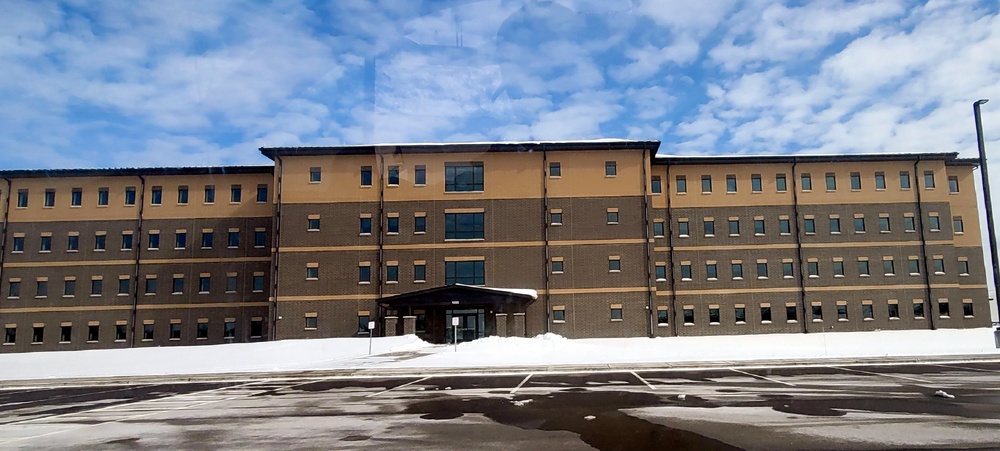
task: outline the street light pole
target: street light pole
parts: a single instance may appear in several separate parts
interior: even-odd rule
[[[997,305],[998,314],[1000,314],[1000,263],[998,263],[997,244],[993,213],[985,147],[980,108],[982,104],[988,103],[988,99],[982,99],[975,102],[973,105],[978,144],[979,160],[984,196],[988,234],[988,238],[990,246],[990,255],[993,273],[994,298]]]

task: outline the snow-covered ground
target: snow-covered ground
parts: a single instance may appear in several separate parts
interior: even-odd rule
[[[528,338],[508,338],[490,337],[462,344],[456,347],[430,345],[413,336],[377,338],[373,340],[373,357],[368,356],[368,338],[340,338],[206,346],[28,353],[0,355],[0,380],[11,380],[158,375],[173,375],[371,368],[436,368],[513,367],[552,365],[649,364],[684,362],[761,361],[777,359],[809,360],[827,358],[902,356],[991,355],[1000,358],[991,328],[961,330],[853,332],[696,337],[594,339],[568,339],[551,334]]]

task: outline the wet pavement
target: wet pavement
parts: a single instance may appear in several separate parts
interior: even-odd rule
[[[662,370],[560,374],[540,373],[447,376],[415,374],[397,377],[347,378],[336,377],[280,378],[242,381],[0,389],[0,449],[414,449],[591,449],[752,450],[817,449],[844,450],[879,449],[1000,449],[1000,363],[969,362],[942,364]],[[954,398],[934,396],[941,389]]]

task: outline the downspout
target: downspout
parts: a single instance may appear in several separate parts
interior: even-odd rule
[[[549,334],[551,327],[551,321],[550,317],[551,311],[550,284],[550,249],[549,245],[550,237],[550,221],[548,216],[549,208],[548,185],[549,173],[546,144],[541,145],[543,160],[542,177],[543,197],[542,210],[543,234],[543,255],[544,293],[545,311],[544,318],[545,324],[544,331]]]
[[[650,228],[649,215],[649,183],[647,171],[647,162],[651,163],[651,159],[648,158],[648,150],[644,142],[643,147],[642,174],[642,203],[643,225],[643,239],[645,254],[646,288],[647,306],[646,305],[647,317],[647,333],[650,338],[654,338],[654,319],[652,294],[653,287],[652,280],[650,246],[650,236],[649,232]]]
[[[808,321],[806,321],[806,296],[804,272],[801,263],[803,262],[802,253],[802,243],[799,222],[800,216],[798,206],[799,205],[797,196],[798,190],[797,183],[798,179],[798,175],[796,170],[798,159],[793,157],[792,170],[793,215],[794,219],[793,223],[795,228],[794,232],[796,248],[796,263],[794,267],[798,268],[797,270],[799,285],[800,299],[800,303],[802,314],[802,333],[808,333]]]
[[[131,321],[132,331],[130,339],[130,347],[135,348],[136,327],[139,289],[140,262],[142,245],[142,237],[145,189],[146,179],[141,175],[137,175],[140,181],[139,192],[139,203],[136,234],[133,237],[133,245],[135,248],[135,259],[132,290],[133,294],[132,298]]]
[[[275,167],[277,171],[275,179],[275,205],[272,225],[273,235],[271,252],[272,252],[271,282],[270,299],[271,308],[270,319],[271,325],[269,333],[270,340],[273,341],[277,340],[278,303],[278,292],[279,288],[278,277],[278,273],[280,254],[280,235],[282,196],[282,185],[283,163],[280,156],[275,154],[276,165]]]
[[[6,240],[8,231],[9,209],[11,196],[12,182],[9,178],[4,177],[3,179],[6,183],[6,188],[4,201],[2,228],[0,231],[0,280],[3,280],[3,274],[6,251]]]
[[[921,190],[920,181],[921,179],[918,166],[921,160],[920,155],[917,155],[914,164],[914,168],[913,175],[917,214],[919,221],[917,221],[919,229],[918,232],[920,238],[921,258],[924,264],[924,268],[923,272],[925,289],[924,312],[928,320],[931,330],[936,330],[936,325],[934,319],[934,313],[932,309],[930,271],[933,266],[929,262],[927,252],[927,248],[924,223],[924,216],[922,211]]]
[[[669,310],[671,331],[673,336],[678,336],[677,319],[677,304],[675,267],[674,256],[674,245],[672,229],[671,190],[671,186],[670,182],[671,178],[670,173],[671,166],[668,159],[666,166],[666,180],[663,182],[666,189],[666,228],[665,232],[667,236],[669,273],[670,288],[671,292],[670,297],[670,312]]]
[[[381,300],[383,296],[382,266],[384,255],[384,225],[385,219],[384,215],[385,203],[384,196],[385,186],[387,182],[385,172],[384,155],[378,152],[379,178],[379,203],[377,219],[378,219],[378,226],[377,230],[378,236],[378,251],[375,265],[375,280],[378,285],[378,299]],[[385,315],[380,309],[378,322],[382,325],[383,333],[385,329],[384,322]],[[369,335],[375,334],[375,331],[369,331]]]

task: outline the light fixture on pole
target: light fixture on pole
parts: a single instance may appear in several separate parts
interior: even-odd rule
[[[1000,263],[998,263],[997,250],[997,244],[994,221],[992,205],[984,137],[980,109],[982,105],[988,102],[988,98],[975,101],[973,105],[978,145],[979,159],[979,163],[981,174],[985,207],[988,237],[990,248],[990,257],[992,265],[993,275],[994,296],[997,307],[998,313],[1000,313],[1000,282]]]

